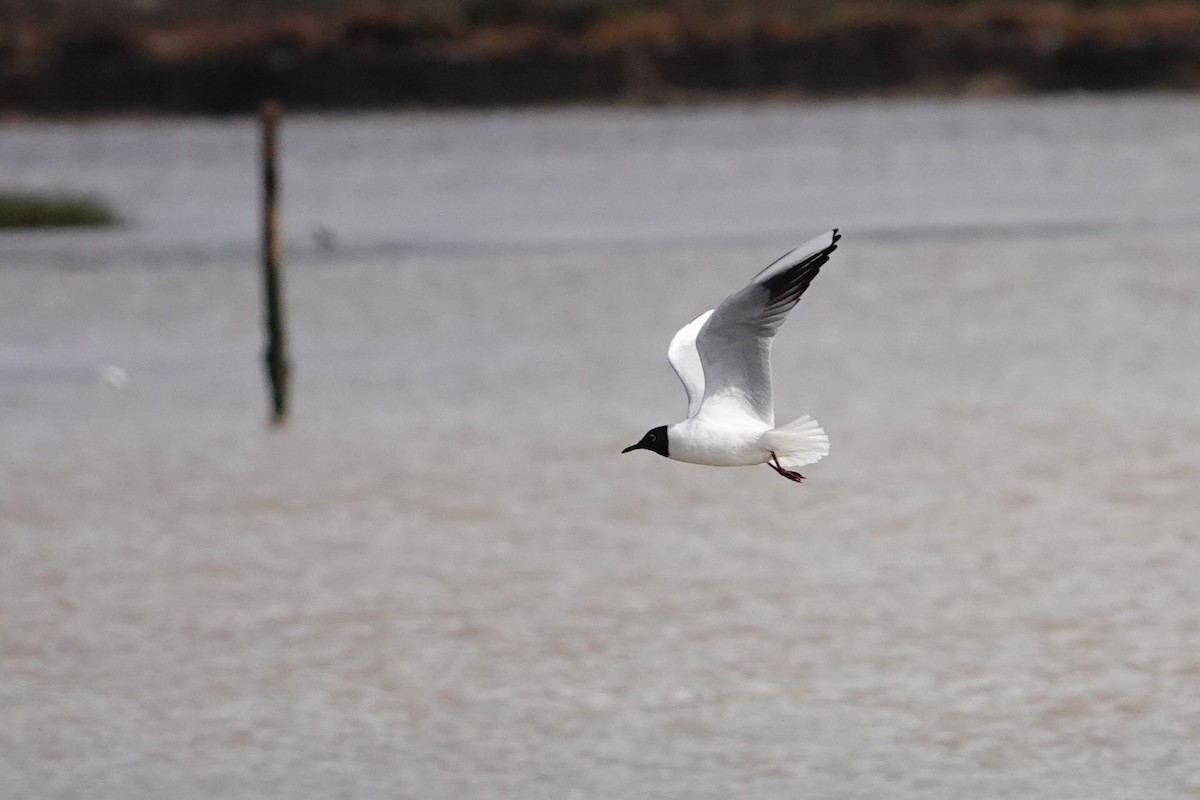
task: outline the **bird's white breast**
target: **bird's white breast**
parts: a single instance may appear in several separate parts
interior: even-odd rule
[[[748,466],[764,463],[770,454],[761,443],[762,434],[768,430],[768,426],[760,422],[747,420],[743,423],[715,423],[705,420],[700,416],[676,423],[668,428],[668,457],[674,460],[712,466]]]

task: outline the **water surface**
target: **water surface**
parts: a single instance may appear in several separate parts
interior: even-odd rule
[[[254,130],[250,121],[137,121],[0,127],[3,182],[24,187],[94,189],[113,199],[130,222],[114,231],[0,237],[0,763],[0,793],[7,797],[367,797],[1192,798],[1200,791],[1200,542],[1195,524],[1200,476],[1200,270],[1200,102],[1170,97],[355,116],[290,120],[284,132],[289,296],[297,379],[294,422],[283,432],[266,430],[255,256]],[[815,415],[832,435],[832,452],[799,487],[763,469],[705,469],[618,450],[685,411],[685,398],[663,358],[670,334],[794,243],[837,224],[846,238],[780,335],[775,356],[779,416]],[[128,374],[123,390],[104,382],[106,364]]]

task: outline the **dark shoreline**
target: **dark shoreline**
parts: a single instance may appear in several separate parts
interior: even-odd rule
[[[1009,95],[1080,90],[1093,91],[1167,90],[1200,91],[1200,6],[1139,6],[1117,13],[1020,6],[862,14],[805,27],[774,19],[721,28],[660,14],[620,25],[607,20],[577,31],[524,23],[453,33],[395,18],[299,21],[296,15],[247,23],[208,23],[198,45],[194,21],[141,28],[63,27],[39,38],[41,50],[0,57],[0,114],[49,116],[106,113],[236,114],[251,111],[265,98],[278,99],[293,110],[339,110],[411,107],[453,108],[573,103],[677,103],[728,96],[849,97],[863,95]]]

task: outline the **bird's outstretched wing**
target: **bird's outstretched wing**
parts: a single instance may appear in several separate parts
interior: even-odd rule
[[[786,317],[837,246],[840,236],[836,228],[803,244],[776,260],[761,272],[744,288],[725,299],[708,317],[695,336],[694,346],[702,366],[702,398],[698,409],[692,413],[691,389],[680,368],[675,366],[689,393],[689,416],[699,414],[707,418],[730,420],[750,418],[774,426],[773,398],[770,360],[771,340]],[[676,337],[684,335],[685,327]]]
[[[679,330],[672,339],[668,351],[668,359],[684,387],[688,401],[688,418],[693,417],[699,409],[704,395],[705,383],[704,372],[696,345],[696,338],[701,328],[715,310],[711,309],[702,314]]]

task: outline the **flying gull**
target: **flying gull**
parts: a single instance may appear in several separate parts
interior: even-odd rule
[[[797,247],[766,267],[744,288],[726,298],[719,306],[700,315],[676,333],[668,349],[668,359],[684,387],[688,401],[688,417],[683,421],[650,429],[640,441],[621,452],[645,449],[677,461],[714,466],[750,466],[766,463],[779,474],[797,483],[804,479],[797,468],[820,461],[829,451],[829,438],[817,421],[807,415],[785,425],[775,427],[770,358],[772,338],[836,247],[840,237],[836,228]]]

